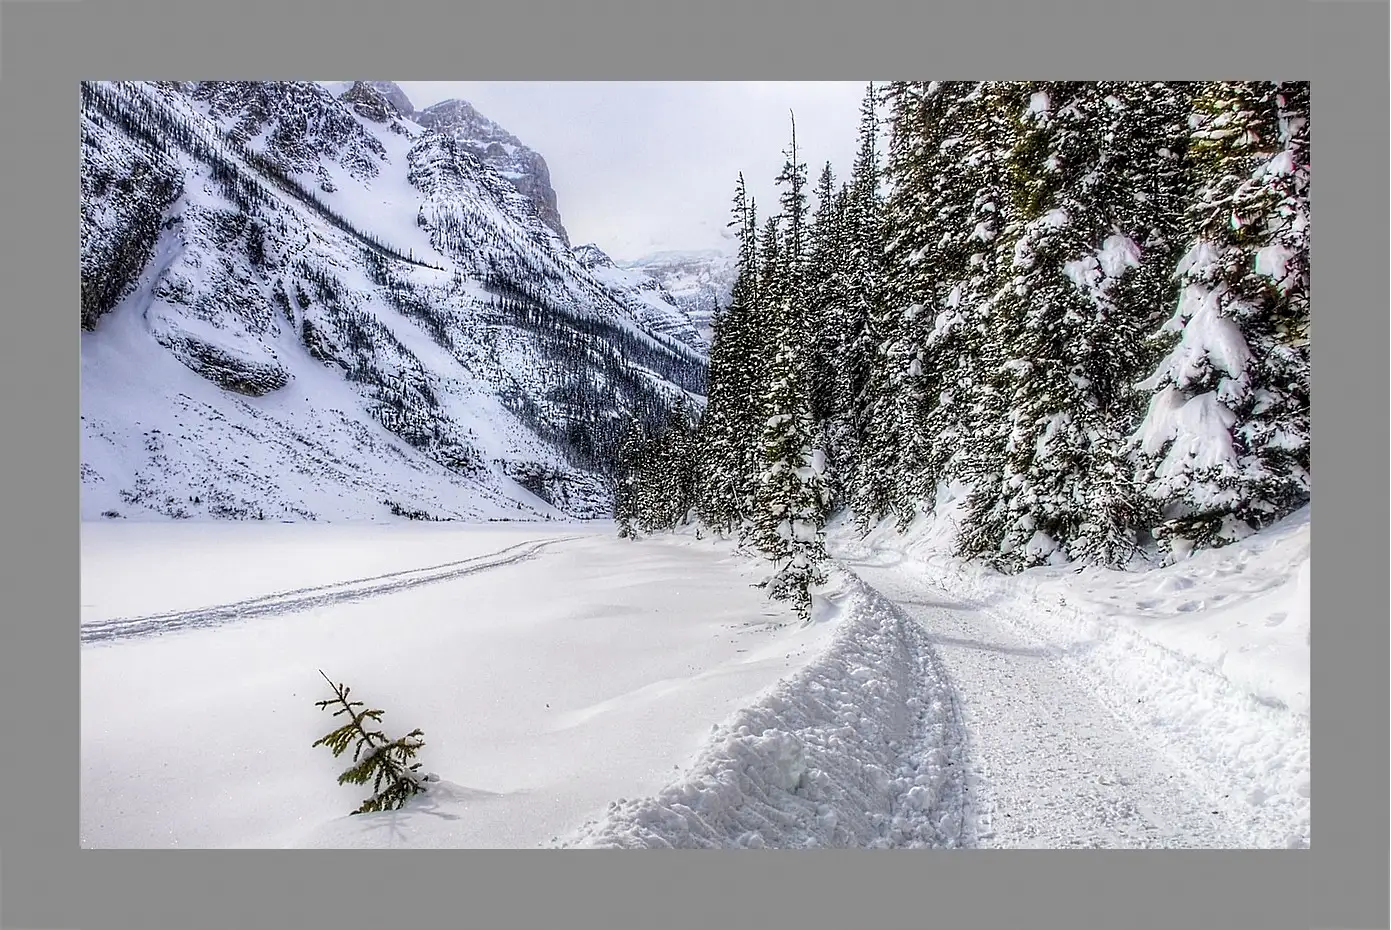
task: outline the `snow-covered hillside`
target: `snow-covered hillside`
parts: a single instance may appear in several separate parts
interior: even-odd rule
[[[360,82],[331,89],[314,82],[85,83],[82,116],[82,512],[84,519],[153,516],[287,519],[423,517],[528,518],[605,515],[613,448],[630,417],[655,420],[677,401],[703,392],[704,357],[638,318],[585,269],[517,187],[448,134],[427,130],[403,114],[379,88]]]
[[[634,260],[618,263],[622,268],[644,274],[657,281],[675,305],[682,310],[695,326],[703,341],[708,344],[712,334],[713,319],[720,308],[728,305],[735,276],[737,256],[728,251],[708,249],[689,251],[663,251]]]
[[[609,291],[614,299],[650,328],[702,350],[708,349],[709,316],[698,313],[693,317],[689,309],[684,309],[659,281],[643,271],[620,267],[595,244],[580,245],[574,249],[575,256]]]

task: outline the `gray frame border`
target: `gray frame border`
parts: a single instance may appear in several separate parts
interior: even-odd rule
[[[22,928],[487,927],[491,928],[792,927],[1387,927],[1387,590],[1380,580],[1389,547],[1382,512],[1388,433],[1365,385],[1380,389],[1387,366],[1385,171],[1388,7],[1385,3],[1199,0],[1122,7],[1113,0],[978,0],[928,6],[869,0],[838,6],[787,1],[735,5],[538,1],[478,6],[441,0],[157,3],[152,0],[83,0],[6,6],[0,28],[0,273],[7,316],[0,381],[10,447],[4,463],[8,552],[0,562],[7,617],[0,627],[0,715],[6,748],[0,763],[0,926]],[[773,853],[581,856],[542,852],[102,852],[77,849],[77,505],[76,170],[76,81],[86,78],[333,77],[365,72],[403,78],[575,79],[850,78],[866,76],[1032,78],[1306,77],[1314,82],[1316,297],[1322,318],[1316,355],[1320,504],[1314,599],[1321,617],[1314,656],[1317,777],[1313,850],[1302,852],[1066,853]]]

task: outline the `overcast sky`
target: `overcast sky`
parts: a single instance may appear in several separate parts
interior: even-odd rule
[[[397,82],[418,110],[448,98],[462,98],[546,158],[563,223],[575,245],[594,242],[615,259],[633,259],[658,250],[720,247],[725,241],[735,183],[740,170],[760,204],[760,216],[767,216],[777,197],[775,181],[789,140],[789,110],[795,111],[799,152],[813,185],[829,159],[839,179],[847,176],[854,157],[859,106],[868,82],[550,83],[528,82]]]

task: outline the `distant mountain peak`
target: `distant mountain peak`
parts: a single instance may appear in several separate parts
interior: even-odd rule
[[[376,123],[391,124],[404,115],[386,94],[370,82],[356,81],[339,98],[340,102],[350,106],[359,115]]]
[[[646,275],[658,282],[671,301],[690,319],[706,342],[710,342],[715,316],[729,302],[737,264],[737,256],[726,249],[707,248],[687,250],[666,250],[655,252],[638,259],[620,262],[620,269]]]
[[[605,288],[615,301],[626,308],[649,329],[669,336],[704,353],[708,350],[708,339],[691,315],[663,286],[662,282],[644,271],[622,267],[593,242],[571,249],[576,260]]]
[[[618,267],[614,260],[595,244],[589,243],[576,247],[572,250],[577,260],[587,268],[604,267],[614,268]]]
[[[368,81],[363,82],[385,97],[402,117],[413,118],[415,111],[413,104],[404,92],[394,81]]]

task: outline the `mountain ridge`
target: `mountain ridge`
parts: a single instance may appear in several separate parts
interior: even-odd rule
[[[736,271],[737,255],[726,249],[707,248],[687,250],[660,250],[636,259],[619,262],[619,267],[646,275],[658,282],[673,304],[683,312],[695,328],[703,344],[708,346],[713,335],[713,323],[720,309],[729,303]]]
[[[702,353],[639,320],[587,271],[517,188],[450,134],[414,125],[380,88],[356,81],[335,93],[311,82],[98,83],[84,85],[82,120],[83,517],[325,519],[551,519],[609,515],[611,456],[629,420],[655,421],[674,405],[704,399]]]

